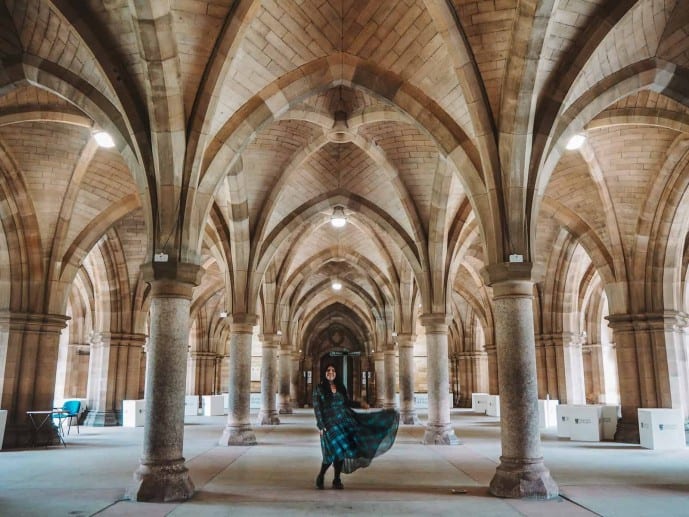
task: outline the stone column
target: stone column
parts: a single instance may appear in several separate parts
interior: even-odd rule
[[[51,410],[53,406],[60,333],[66,327],[67,317],[59,315],[30,313],[7,313],[0,316],[0,408],[8,410],[3,449],[27,446],[32,436],[32,429],[26,411],[33,410]],[[38,437],[38,441],[57,440],[53,426],[45,426],[44,435]]]
[[[300,357],[298,352],[292,352],[290,359],[291,370],[290,381],[290,396],[293,408],[299,404],[299,389],[301,377],[300,373],[299,366]]]
[[[469,351],[465,352],[460,352],[457,359],[460,378],[464,380],[460,393],[459,407],[471,407],[472,403],[472,393],[476,393],[487,392],[488,381],[487,366],[487,354],[479,351]]]
[[[384,352],[375,352],[372,354],[373,358],[375,371],[375,385],[376,393],[374,407],[383,407],[385,402],[385,381]]]
[[[413,349],[416,338],[414,334],[398,334],[399,358],[399,380],[401,420],[403,424],[418,424],[419,420],[417,416],[414,401],[414,386],[415,382],[414,375],[414,364]]]
[[[139,384],[142,349],[146,336],[142,334],[110,333],[94,333],[91,340],[91,345],[89,369],[89,390],[87,395],[89,408],[85,421],[85,425],[98,426],[115,426],[121,424],[122,400],[137,399],[139,394]]]
[[[279,351],[279,380],[278,384],[279,398],[279,414],[291,414],[293,413],[290,401],[290,382],[292,366],[292,356],[290,352],[289,345],[285,344],[281,344]]]
[[[681,342],[681,337],[678,332],[680,320],[677,313],[667,311],[663,313],[652,313],[611,315],[607,317],[613,330],[617,354],[617,360],[621,409],[621,415],[615,436],[615,441],[629,443],[640,443],[637,408],[661,408],[682,407],[687,384],[683,357],[686,351],[682,349],[677,349],[676,344]]]
[[[384,353],[384,368],[385,372],[384,395],[384,401],[383,408],[396,408],[395,396],[396,392],[395,372],[396,370],[395,366],[396,354],[394,348],[394,344],[389,344]]]
[[[279,337],[275,334],[265,334],[260,337],[262,344],[261,392],[262,400],[262,406],[259,416],[260,425],[276,425],[280,423],[276,407],[277,377],[277,360]]]
[[[488,393],[496,396],[499,392],[499,374],[497,352],[496,346],[492,345],[487,345],[485,348],[487,357],[488,369]]]
[[[530,264],[522,263],[518,272],[505,271],[505,264],[493,265],[492,278],[495,330],[499,375],[502,453],[500,463],[490,484],[490,493],[500,497],[521,498],[525,497],[552,498],[558,496],[558,488],[545,465],[542,456],[539,429],[538,400],[535,357],[535,342],[533,314],[533,283],[530,279]]]
[[[426,314],[421,316],[420,323],[425,329],[427,348],[428,418],[424,438],[424,444],[449,445],[456,445],[460,443],[451,425],[450,414],[450,406],[448,358],[448,338],[450,317],[444,314]]]
[[[193,350],[189,352],[189,370],[187,376],[189,380],[187,383],[187,394],[192,395],[210,395],[214,394],[216,369],[216,360],[217,354],[213,352]]]
[[[251,351],[253,328],[257,323],[257,315],[249,314],[232,314],[230,347],[229,388],[229,411],[227,423],[219,443],[221,445],[256,445],[256,438],[250,423],[251,358]]]
[[[147,349],[143,451],[138,469],[134,473],[135,484],[128,492],[128,498],[139,501],[160,502],[181,501],[190,498],[195,491],[182,455],[184,427],[184,404],[192,290],[200,281],[202,270],[198,265],[187,263],[163,262],[143,264],[142,269],[143,279],[151,285],[150,334]]]
[[[229,393],[229,371],[230,359],[229,354],[220,357],[219,376],[218,385],[219,383],[219,393]]]

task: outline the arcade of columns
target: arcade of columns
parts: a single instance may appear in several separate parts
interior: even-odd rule
[[[24,447],[30,433],[25,411],[51,408],[57,398],[87,398],[87,425],[118,425],[123,399],[146,399],[143,451],[128,497],[143,501],[187,500],[195,490],[183,457],[184,395],[228,392],[229,414],[219,442],[227,446],[256,444],[253,425],[279,425],[281,415],[308,401],[308,387],[318,380],[320,359],[330,351],[358,352],[355,387],[382,408],[398,404],[404,424],[419,423],[413,393],[429,394],[424,443],[459,445],[450,421],[450,403],[466,406],[474,390],[500,394],[502,456],[489,490],[500,497],[555,497],[559,490],[541,456],[536,399],[548,397],[571,403],[619,403],[623,409],[615,440],[638,443],[638,407],[674,407],[689,415],[689,369],[686,328],[689,209],[689,9],[680,1],[406,1],[113,0],[76,3],[57,0],[0,0],[0,408],[8,411],[4,447]],[[258,422],[250,421],[251,392],[262,392]],[[94,136],[102,130],[113,136],[113,147],[101,147]],[[330,216],[341,210],[347,225],[333,229]],[[577,149],[567,149],[574,136],[584,137]],[[251,374],[260,366],[260,385]]]

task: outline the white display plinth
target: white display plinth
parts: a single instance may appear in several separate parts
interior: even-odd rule
[[[414,405],[415,409],[427,409],[428,407],[428,394],[426,393],[414,393]]]
[[[614,440],[614,436],[616,432],[618,420],[620,416],[620,405],[601,405],[602,438],[604,440]]]
[[[212,416],[223,415],[225,414],[224,407],[224,401],[222,395],[202,395],[203,415],[206,416]]]
[[[601,414],[601,406],[595,405],[571,405],[569,411],[569,423],[570,439],[576,441],[592,441],[596,442],[601,440],[602,429]]]
[[[640,436],[640,445],[645,448],[650,449],[674,449],[686,447],[683,416],[680,409],[662,408],[638,408],[638,416]]]
[[[223,399],[223,405],[226,412],[227,414],[229,411],[229,393],[222,393]]]
[[[574,406],[571,405],[563,404],[559,404],[556,406],[557,428],[557,436],[570,438],[570,408]]]
[[[487,393],[472,393],[472,411],[480,413],[484,413],[486,412],[489,394]]]
[[[186,395],[185,398],[185,416],[197,416],[199,412],[199,395]]]
[[[0,448],[1,450],[3,444],[6,425],[8,411],[6,410],[0,410]]]
[[[122,427],[137,427],[144,426],[145,416],[145,402],[142,398],[141,400],[123,400],[122,423]]]
[[[491,416],[500,417],[500,403],[498,395],[488,395],[487,399],[486,410],[486,415]]]
[[[539,429],[545,429],[555,427],[557,426],[557,413],[556,408],[559,404],[559,400],[543,399],[538,399],[539,421]]]

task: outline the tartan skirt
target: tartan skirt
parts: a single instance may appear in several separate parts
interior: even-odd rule
[[[334,396],[331,405],[326,430],[321,436],[321,445],[323,457],[323,463],[329,464],[336,460],[343,460],[343,473],[350,473],[359,468],[367,467],[374,458],[382,454],[391,448],[395,439],[399,423],[399,413],[394,409],[387,409],[370,412],[357,412],[346,406],[343,398]]]

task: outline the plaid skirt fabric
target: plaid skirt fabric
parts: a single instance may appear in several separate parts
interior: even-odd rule
[[[356,412],[349,407],[345,396],[338,392],[327,398],[317,389],[314,395],[314,406],[319,428],[326,430],[321,436],[321,444],[323,459],[323,463],[331,463],[335,460],[343,459],[343,473],[350,473],[359,468],[367,467],[374,458],[382,454],[391,448],[395,439],[399,423],[399,413],[393,409],[370,412]]]

